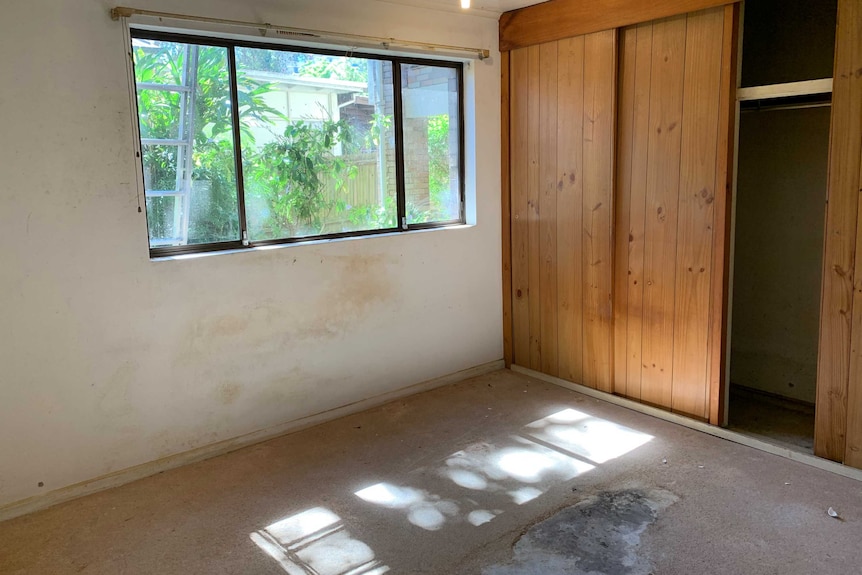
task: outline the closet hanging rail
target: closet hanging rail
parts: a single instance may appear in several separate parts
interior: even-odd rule
[[[755,112],[777,110],[793,110],[817,108],[828,107],[832,105],[830,101],[823,101],[825,102],[807,103],[796,104],[792,103],[778,103],[762,105],[758,105],[750,107],[743,107],[740,111],[744,113],[751,112]]]
[[[113,20],[138,16],[151,17],[160,19],[196,22],[254,29],[265,37],[269,31],[301,41],[330,41],[356,46],[375,47],[387,49],[400,48],[455,55],[465,55],[482,60],[490,57],[490,51],[486,49],[456,46],[370,36],[298,28],[261,23],[169,13],[126,7],[116,7],[111,10],[111,16]]]

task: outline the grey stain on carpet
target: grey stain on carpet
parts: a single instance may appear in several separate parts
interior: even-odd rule
[[[530,528],[518,539],[513,548],[515,554],[508,564],[491,566],[483,570],[483,575],[537,575],[541,574],[576,575],[647,575],[652,573],[651,562],[640,549],[641,534],[655,521],[660,511],[676,501],[676,497],[669,492],[658,490],[626,490],[599,494],[560,511]]]

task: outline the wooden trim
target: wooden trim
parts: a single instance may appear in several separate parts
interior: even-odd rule
[[[527,189],[529,184],[528,163],[528,126],[529,104],[528,85],[530,68],[529,49],[511,51],[509,61],[510,89],[509,93],[510,105],[509,125],[510,133],[509,151],[510,174],[511,247],[512,301],[512,350],[514,362],[529,365],[530,351],[529,331],[530,317],[528,221],[528,204]]]
[[[858,468],[862,468],[862,378],[862,345],[860,341],[862,334],[862,289],[857,280],[853,296],[853,309],[851,329],[851,335],[849,379],[847,389],[847,416],[844,464]],[[862,251],[862,231],[858,222],[862,220],[862,202],[858,203],[857,222],[856,252],[854,278],[862,278],[862,259],[858,256]],[[857,189],[862,193],[862,160],[860,160]],[[862,98],[858,97],[860,91],[857,87],[857,104]],[[857,156],[862,156],[862,152],[857,152]],[[862,15],[862,11],[856,13]]]
[[[850,113],[843,118],[852,123],[853,136],[845,152],[849,157],[846,186],[847,194],[854,194],[854,188],[862,193],[862,122],[859,115],[862,110],[862,4],[858,0],[854,2],[839,2],[838,53],[842,54],[841,67],[836,66],[835,75],[841,89],[849,93],[848,104],[832,112],[841,114]],[[857,208],[857,233],[855,251],[855,259],[852,328],[847,406],[846,442],[844,464],[862,469],[862,345],[859,340],[862,336],[862,288],[859,280],[862,276],[862,225],[862,201]],[[857,176],[853,178],[852,164],[855,160]]]
[[[837,215],[841,223],[854,224],[854,229],[845,230],[855,234],[855,240],[848,237],[849,261],[853,268],[844,276],[838,277],[838,269],[826,270],[835,286],[849,291],[850,306],[839,309],[846,321],[849,317],[849,341],[833,339],[833,344],[849,355],[846,373],[838,371],[832,380],[825,380],[822,394],[819,379],[817,390],[817,415],[821,412],[821,400],[830,402],[824,411],[832,414],[832,420],[818,419],[815,426],[815,449],[819,446],[828,448],[824,455],[832,459],[840,452],[845,464],[862,468],[862,354],[859,343],[862,338],[862,288],[859,281],[862,275],[862,203],[857,199],[862,187],[862,3],[858,0],[839,0],[838,5],[838,26],[836,35],[834,85],[832,103],[832,130],[829,160],[829,202],[826,208],[840,210],[845,203],[856,202],[855,214]],[[833,330],[839,327],[834,316],[830,326]],[[827,237],[831,238],[832,228],[826,228]],[[842,414],[847,420],[840,421]]]
[[[720,426],[724,420],[726,407],[725,395],[726,377],[727,335],[731,223],[734,148],[735,144],[737,67],[738,63],[739,3],[725,6],[722,49],[721,92],[719,108],[719,136],[716,163],[715,210],[715,233],[713,255],[712,295],[710,305],[711,323],[709,337],[709,423]]]
[[[502,244],[503,322],[503,337],[504,359],[507,368],[511,366],[513,359],[512,281],[511,208],[510,136],[510,54],[506,52],[501,54],[501,204]]]
[[[862,68],[862,4],[857,0],[839,0],[838,7],[830,144],[825,240],[818,363],[814,454],[836,461],[844,461],[846,446],[862,448],[857,442],[848,442],[848,392],[852,374],[854,396],[859,396],[859,352],[852,352],[851,339],[855,344],[862,333],[853,334],[854,326],[862,331],[862,310],[853,305],[858,298],[853,274],[860,273],[856,256],[858,220],[860,173],[862,166]],[[862,422],[854,417],[854,425],[862,436]]]
[[[500,19],[500,50],[504,52],[509,50],[600,31],[612,29],[728,4],[728,0],[596,0],[592,1],[576,0],[551,0],[540,4],[504,13]]]

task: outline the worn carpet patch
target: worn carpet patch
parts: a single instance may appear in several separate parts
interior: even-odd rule
[[[551,573],[561,575],[648,575],[653,572],[651,562],[640,549],[641,534],[655,521],[659,512],[677,500],[673,494],[659,490],[625,490],[613,492],[605,492],[565,508],[530,528],[519,538],[513,547],[513,557],[510,563],[483,568],[483,575],[546,575]]]

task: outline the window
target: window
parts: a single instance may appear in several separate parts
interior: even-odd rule
[[[464,222],[462,67],[460,63],[310,51],[271,45],[218,40],[133,30],[132,38],[150,252],[157,256],[445,226]]]

